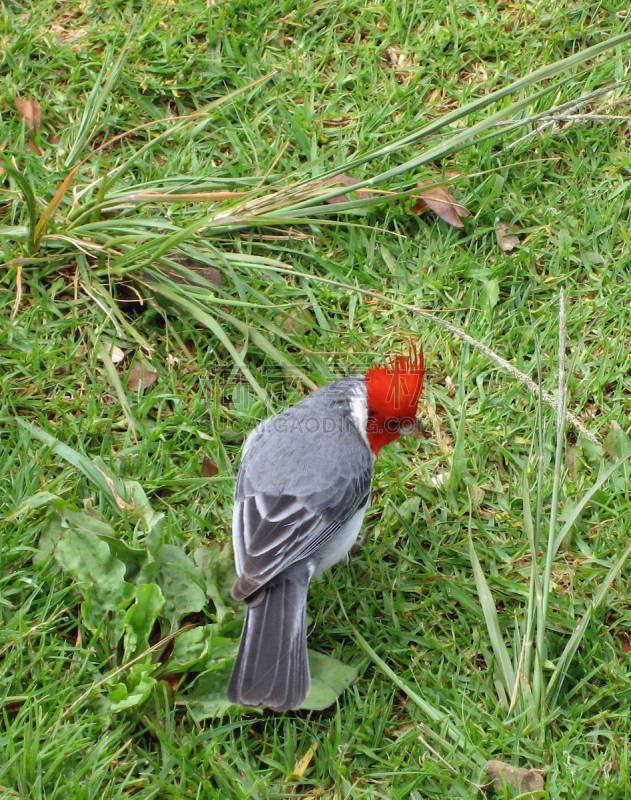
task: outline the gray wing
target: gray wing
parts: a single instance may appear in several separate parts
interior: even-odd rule
[[[365,401],[366,391],[364,379],[346,378],[317,391],[278,416],[265,421],[250,434],[245,446],[236,486],[233,519],[233,538],[236,568],[240,578],[232,591],[236,599],[247,597],[295,563],[310,556],[326,543],[348,519],[368,502],[374,457],[353,418],[352,405],[354,399]]]
[[[245,472],[240,473],[237,485],[233,518],[233,537],[237,572],[240,576],[232,595],[237,599],[243,599],[298,561],[307,558],[321,548],[357,510],[366,505],[369,496],[371,473],[369,468],[357,479],[335,487],[335,494],[325,508],[315,506],[306,498],[284,494],[270,495],[254,491]]]

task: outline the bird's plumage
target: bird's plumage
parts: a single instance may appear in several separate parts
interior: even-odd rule
[[[290,709],[299,705],[309,692],[310,686],[306,633],[306,604],[308,585],[313,570],[306,564],[298,564],[272,580],[265,591],[259,592],[259,602],[249,605],[236,662],[230,680],[228,696],[231,700],[245,706],[258,707],[270,707],[278,711]]]
[[[415,360],[397,359],[393,372],[378,367],[363,377],[344,378],[313,393],[291,408],[257,426],[245,443],[236,486],[233,519],[233,542],[238,579],[232,591],[233,598],[244,600],[248,606],[241,642],[228,688],[228,699],[241,705],[282,710],[298,707],[311,689],[305,631],[307,591],[311,578],[346,557],[348,551],[358,537],[368,502],[373,465],[379,448],[400,434],[387,428],[400,412],[408,418],[413,403],[415,411],[423,380],[422,356],[420,366]],[[378,403],[371,408],[371,387]],[[394,395],[386,383],[395,379]]]
[[[233,519],[233,540],[238,581],[233,590],[235,599],[244,599],[291,565],[316,553],[368,500],[374,457],[357,426],[352,404],[356,396],[365,398],[366,389],[362,378],[347,378],[316,391],[294,406],[259,425],[247,440],[236,486]],[[315,570],[319,571],[316,557],[314,564]]]

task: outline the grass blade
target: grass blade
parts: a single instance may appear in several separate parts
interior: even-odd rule
[[[570,515],[554,540],[552,547],[553,553],[555,556],[561,544],[582,512],[585,507],[596,493],[617,470],[631,457],[631,452],[617,461],[607,469],[600,475],[595,483],[585,495],[581,499],[572,510]]]
[[[86,144],[90,137],[99,112],[119,77],[126,57],[129,44],[134,33],[133,29],[129,34],[118,57],[114,62],[109,70],[105,83],[101,86],[104,77],[107,71],[111,56],[111,48],[106,49],[102,67],[86,103],[74,144],[64,164],[67,169],[72,165]]]
[[[565,71],[582,64],[609,50],[631,41],[631,31],[607,39],[593,46],[551,64],[543,66],[506,86],[496,91],[475,100],[440,117],[416,131],[389,144],[384,147],[378,148],[326,173],[322,177],[327,178],[358,167],[374,159],[393,153],[441,130],[455,122],[488,106],[510,95],[515,94],[541,81],[545,81]],[[369,181],[353,186],[353,190],[369,185]]]
[[[157,292],[181,307],[185,308],[191,315],[206,327],[211,330],[228,351],[235,363],[239,368],[258,396],[269,410],[274,411],[267,395],[256,380],[247,366],[242,356],[232,343],[222,327],[215,318],[197,304],[188,299],[179,290],[178,284],[173,284],[171,289],[165,284],[157,283],[153,286]]]
[[[37,222],[37,207],[34,192],[28,179],[22,173],[15,169],[7,158],[2,158],[3,165],[1,169],[7,172],[17,183],[24,196],[27,207],[29,221],[27,238],[29,251],[33,253],[36,242],[35,234]]]
[[[553,673],[549,680],[546,690],[546,697],[550,706],[554,706],[556,704],[562,683],[567,673],[568,668],[581,643],[584,634],[593,614],[599,606],[616,578],[617,578],[631,553],[631,545],[629,545],[612,568],[600,588],[596,596],[579,622],[558,660]]]
[[[467,741],[460,731],[449,720],[448,716],[434,707],[423,698],[393,671],[349,621],[353,636],[359,645],[386,676],[418,706],[432,721],[444,725],[449,737],[469,756],[482,764],[482,756]],[[440,736],[431,731],[434,737],[444,746],[446,744]],[[427,727],[425,731],[430,731]]]
[[[34,438],[42,442],[54,452],[80,471],[87,479],[93,483],[98,490],[102,492],[116,512],[121,513],[111,488],[103,474],[88,457],[67,445],[41,428],[20,417],[14,417],[15,421],[26,430]]]
[[[489,587],[474,548],[472,537],[470,532],[468,538],[468,547],[475,581],[490,640],[497,664],[497,668],[502,684],[509,698],[513,694],[515,682],[515,674],[509,653],[501,633],[496,606]]]

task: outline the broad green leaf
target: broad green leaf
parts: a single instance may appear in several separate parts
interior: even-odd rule
[[[146,565],[141,572],[138,579],[142,583],[156,583],[161,589],[165,602],[160,616],[168,620],[171,631],[177,630],[182,617],[189,613],[201,611],[207,602],[204,590],[204,577],[202,572],[188,557],[181,548],[173,545],[163,545],[155,562]]]
[[[76,511],[66,506],[63,511],[63,519],[71,528],[88,532],[97,536],[108,545],[115,558],[124,563],[126,568],[125,579],[129,582],[133,581],[148,557],[145,550],[131,547],[119,537],[111,526],[94,515]]]
[[[298,708],[313,710],[322,710],[331,706],[356,678],[358,673],[355,668],[344,664],[336,659],[310,650],[308,651],[312,685],[310,693]]]
[[[69,527],[79,529],[99,537],[106,536],[112,538],[116,537],[115,531],[110,525],[99,518],[90,514],[76,511],[68,507],[63,509],[63,516],[66,523],[68,523]]]
[[[149,646],[149,637],[160,612],[164,605],[164,598],[160,589],[155,583],[137,585],[135,603],[126,611],[124,622],[125,633],[124,640],[125,661],[130,660],[144,652]]]
[[[117,712],[140,704],[146,700],[157,682],[150,674],[158,668],[159,664],[149,664],[144,661],[132,666],[126,675],[126,682],[114,684],[108,695],[111,712]]]
[[[69,530],[56,546],[55,557],[61,567],[77,581],[79,589],[85,598],[82,608],[85,626],[93,632],[105,623],[115,643],[123,633],[123,610],[134,596],[134,587],[125,581],[125,565],[111,554],[109,546],[96,535],[82,530]]]
[[[64,523],[62,516],[56,509],[49,514],[39,538],[38,546],[38,550],[33,558],[33,564],[37,565],[43,563],[54,554],[55,548],[60,540],[68,531],[68,525]]]
[[[228,606],[241,607],[231,597],[230,592],[237,578],[234,568],[234,563],[230,547],[221,548],[216,541],[207,545],[203,545],[197,548],[194,553],[194,561],[204,574],[206,595],[211,599],[215,607],[217,623],[221,623],[228,612],[232,609]]]
[[[229,660],[220,664],[215,668],[200,676],[195,685],[195,690],[190,696],[178,701],[178,704],[185,705],[189,710],[194,720],[198,722],[207,719],[223,716],[231,708],[235,707],[227,698],[227,688],[234,661]]]
[[[167,672],[174,672],[186,670],[206,657],[210,652],[212,633],[210,629],[215,626],[209,625],[193,628],[181,634],[176,638],[172,655],[167,665]]]
[[[166,667],[167,672],[178,672],[187,671],[196,666],[198,671],[203,671],[204,667],[210,668],[212,662],[236,657],[238,648],[240,631],[236,629],[236,635],[228,637],[220,635],[226,629],[221,629],[215,623],[194,628],[179,635],[175,641],[173,653]]]
[[[155,511],[152,507],[140,483],[133,481],[126,481],[125,484],[128,498],[135,512],[143,522],[148,533],[152,532],[164,519],[164,514]]]
[[[160,560],[161,554],[165,543],[164,536],[164,515],[159,515],[163,518],[156,520],[152,520],[152,526],[147,535],[145,542],[149,559],[149,561],[156,561]]]
[[[101,457],[96,457],[93,461],[95,467],[102,473],[119,508],[129,510],[133,516],[138,518],[142,521],[147,532],[151,532],[165,516],[161,513],[154,511],[140,483],[136,481],[124,480],[114,474]]]
[[[36,493],[25,500],[10,514],[5,519],[8,521],[15,519],[45,505],[53,504],[58,507],[62,502],[59,496],[46,491]]]

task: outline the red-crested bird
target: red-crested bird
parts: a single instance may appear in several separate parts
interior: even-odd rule
[[[238,578],[231,596],[248,604],[240,646],[228,688],[228,699],[246,707],[266,707],[279,711],[298,707],[310,691],[311,682],[307,655],[306,608],[309,580],[343,559],[358,539],[368,502],[374,461],[381,448],[403,435],[423,432],[416,416],[425,372],[423,354],[413,349],[408,356],[397,356],[390,367],[374,367],[363,376],[344,378],[318,390],[284,412],[259,424],[246,439],[236,485],[233,519],[233,544]]]

